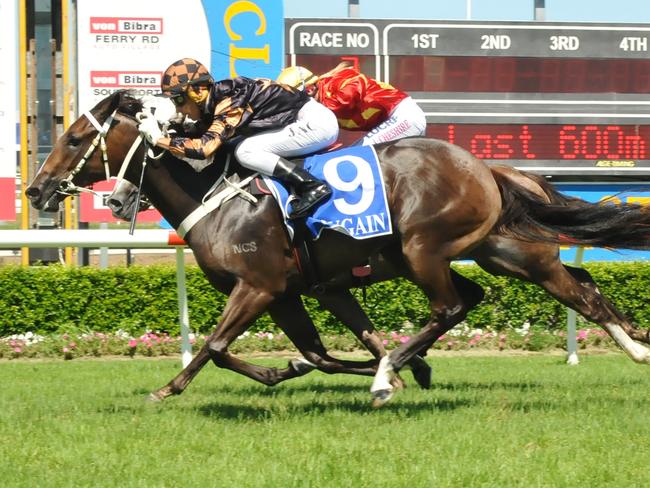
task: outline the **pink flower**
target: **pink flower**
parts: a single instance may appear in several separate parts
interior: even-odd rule
[[[578,341],[582,341],[586,339],[588,335],[588,331],[583,329],[582,329],[578,331],[577,338]]]
[[[390,342],[386,339],[383,339],[382,341],[383,345],[388,345],[389,343]]]
[[[128,342],[128,346],[131,348],[136,348],[137,346],[137,340],[133,339],[130,339]]]
[[[14,347],[14,349],[13,349],[15,353],[21,353],[22,351],[23,350],[19,347]]]
[[[410,339],[410,337],[408,336],[401,336],[399,339],[400,343],[407,343]]]
[[[66,347],[63,347],[63,348],[62,352],[64,353],[68,353],[69,351],[70,350]]]

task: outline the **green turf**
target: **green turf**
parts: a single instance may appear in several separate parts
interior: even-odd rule
[[[183,395],[155,405],[142,401],[147,392],[167,382],[178,369],[178,360],[143,360],[44,362],[0,362],[0,486],[5,487],[322,487],[545,487],[650,486],[648,420],[650,369],[636,365],[620,354],[583,357],[579,367],[567,367],[560,356],[506,357],[431,357],[435,377],[431,391],[417,390],[409,373],[404,374],[410,387],[380,411],[368,407],[370,378],[313,374],[270,389],[233,373],[208,366]],[[266,360],[267,365],[285,363],[279,360]]]

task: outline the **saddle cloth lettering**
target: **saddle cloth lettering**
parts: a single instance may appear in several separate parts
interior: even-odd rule
[[[378,164],[376,153],[372,145],[347,148],[310,157],[305,160],[305,168],[316,177],[326,181],[334,191],[330,199],[317,208],[313,214],[306,219],[306,224],[314,238],[318,238],[323,229],[330,229],[342,232],[356,239],[364,239],[392,234],[392,227],[382,174]],[[287,220],[293,198],[278,180],[264,176],[265,181],[281,208],[292,237],[293,231],[291,222]]]

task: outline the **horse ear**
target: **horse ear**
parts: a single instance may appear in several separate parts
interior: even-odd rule
[[[109,105],[107,109],[107,113],[112,113],[118,109],[121,103],[123,96],[125,92],[124,90],[118,90],[111,95]]]

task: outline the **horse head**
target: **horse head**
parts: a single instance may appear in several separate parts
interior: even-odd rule
[[[142,102],[123,91],[118,91],[101,101],[92,109],[76,120],[57,141],[25,193],[34,208],[49,211],[57,211],[60,203],[68,196],[77,194],[93,183],[116,175],[129,149],[138,136],[136,113],[142,110]],[[135,154],[142,154],[142,147]]]

